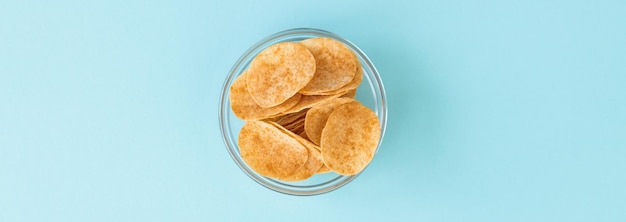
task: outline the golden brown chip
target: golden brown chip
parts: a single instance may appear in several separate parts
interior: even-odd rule
[[[335,98],[339,97],[341,95],[339,94],[336,94],[332,95],[302,95],[302,96],[297,104],[287,110],[282,112],[283,114],[287,114],[301,111],[305,109],[310,108],[325,101]]]
[[[322,132],[321,143],[321,150],[324,162],[328,167],[337,173],[343,175],[355,175],[362,171],[370,162],[373,158],[380,138],[380,124],[376,115],[374,112],[357,101],[353,101],[339,106],[331,113]]]
[[[306,133],[303,129],[303,131],[298,134],[298,135],[304,139],[309,140],[310,141],[307,135],[306,134]]]
[[[296,122],[305,117],[307,112],[308,112],[308,109],[305,109],[295,113],[286,114],[282,116],[273,121],[283,126]]]
[[[282,125],[280,126],[282,126],[289,130],[293,132],[292,128],[293,129],[294,129],[304,125],[304,117],[301,117],[301,118],[294,121],[293,122]]]
[[[355,63],[356,57],[352,51],[342,43],[336,40],[329,38],[312,38],[301,41],[301,44],[305,46],[311,52],[315,59],[316,65],[315,74],[309,83],[299,91],[308,94],[314,94],[318,92],[324,92],[336,90],[349,83],[354,78],[356,71],[357,63]]]
[[[249,167],[259,174],[268,177],[279,179],[287,178],[292,175],[306,163],[309,154],[306,147],[299,142],[294,138],[286,134],[279,129],[270,124],[260,121],[247,121],[241,130],[238,139],[238,143],[241,157]]]
[[[275,122],[290,131],[294,133],[299,135],[304,132],[304,120],[308,109],[306,109],[295,113],[287,114],[274,120],[270,119],[268,120]]]
[[[361,65],[357,66],[357,72],[351,82],[340,88],[335,90],[326,92],[306,93],[301,93],[304,95],[310,94],[315,95],[329,95],[344,94],[348,92],[357,88],[361,83],[363,79],[363,71]]]
[[[356,94],[356,90],[358,89],[353,89],[342,95],[339,97],[346,98],[355,98]]]
[[[321,154],[319,150],[313,148],[307,147],[307,151],[309,152],[309,157],[305,163],[304,166],[299,169],[293,174],[281,180],[287,181],[291,181],[291,182],[304,180],[309,178],[315,174],[323,166],[323,162]]]
[[[307,140],[297,135],[283,127],[275,122],[266,122],[274,127],[279,130],[287,136],[295,139],[307,149],[308,154],[308,158],[304,165],[300,168],[293,174],[287,177],[279,178],[284,181],[297,181],[304,180],[310,177],[317,172],[322,165],[323,165],[323,161],[321,155],[319,147]]]
[[[302,120],[296,123],[289,125],[285,127],[287,129],[295,134],[299,134],[306,130],[304,130],[304,119],[302,119]]]
[[[321,174],[331,172],[333,171],[324,164],[323,163],[319,170],[315,173],[317,174]]]
[[[229,97],[232,110],[235,115],[240,118],[246,120],[254,120],[267,118],[278,114],[296,105],[300,99],[300,94],[296,94],[284,102],[276,106],[267,108],[262,107],[255,103],[246,88],[245,79],[246,71],[241,76],[237,77],[230,88],[230,95]]]
[[[268,123],[274,126],[289,136],[295,139],[306,147],[313,148],[319,150],[320,150],[320,147],[307,139],[296,134],[288,130],[277,123],[275,122],[269,121],[266,123]]]
[[[316,69],[315,60],[313,56],[305,46],[299,43],[289,42],[283,42],[272,45],[260,52],[251,62],[246,78],[247,89],[254,100],[260,107],[272,107],[280,104],[292,97],[309,82],[313,77]]]
[[[345,103],[351,102],[356,100],[350,98],[334,98],[311,108],[307,113],[304,123],[304,129],[310,141],[320,146],[320,142],[323,128],[326,126],[326,123],[329,116],[335,108]]]

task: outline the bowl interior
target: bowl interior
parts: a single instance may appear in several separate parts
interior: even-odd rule
[[[339,175],[335,173],[317,174],[306,180],[298,182],[285,182],[261,176],[248,167],[244,161],[240,158],[237,142],[238,133],[245,122],[234,115],[230,107],[229,99],[229,90],[232,83],[249,65],[253,58],[264,49],[271,45],[281,42],[297,42],[305,39],[319,37],[326,37],[335,39],[342,42],[352,50],[353,50],[359,59],[363,68],[363,81],[357,89],[356,99],[374,111],[377,115],[381,124],[381,138],[377,148],[377,152],[379,148],[385,133],[387,114],[386,100],[383,85],[379,75],[374,66],[369,59],[360,49],[350,42],[332,33],[323,30],[302,28],[300,29],[292,29],[283,31],[270,36],[260,41],[243,54],[241,58],[236,62],[225,81],[222,91],[220,103],[219,118],[222,135],[226,146],[231,156],[236,163],[247,175],[258,183],[272,190],[283,193],[293,195],[314,195],[329,192],[345,185],[357,177],[359,175],[347,176]]]

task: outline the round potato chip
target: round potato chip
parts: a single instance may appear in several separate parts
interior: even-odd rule
[[[354,77],[349,83],[342,87],[338,89],[326,92],[315,92],[313,93],[301,92],[301,94],[306,95],[329,95],[344,94],[350,91],[351,90],[355,90],[361,83],[363,79],[363,71],[361,65],[357,66],[357,71]]]
[[[355,98],[356,94],[356,89],[353,89],[342,95],[339,97],[346,98]]]
[[[355,175],[362,171],[372,160],[376,150],[380,137],[381,130],[379,120],[374,112],[357,101],[353,101],[339,106],[331,113],[322,132],[321,143],[321,151],[325,165],[337,173],[343,175]]]
[[[281,104],[296,94],[301,89],[308,84],[313,77],[316,69],[315,60],[310,51],[303,45],[299,43],[289,42],[282,42],[273,45],[260,52],[251,62],[246,78],[247,89],[256,103],[262,107],[272,107]]]
[[[300,99],[297,104],[287,110],[282,112],[283,114],[287,114],[302,111],[302,110],[310,108],[316,105],[331,99],[339,97],[342,94],[335,94],[333,95],[303,95]]]
[[[321,154],[319,150],[313,148],[307,147],[307,151],[309,152],[309,157],[305,163],[304,166],[299,169],[292,175],[282,179],[283,180],[292,182],[304,180],[309,178],[315,174],[324,165]]]
[[[322,131],[326,124],[326,122],[329,116],[335,108],[345,103],[351,102],[356,100],[350,98],[334,98],[311,108],[307,113],[304,122],[304,128],[309,140],[315,144],[320,145]]]
[[[320,174],[332,172],[333,171],[324,164],[323,163],[319,170],[315,173],[318,174]]]
[[[299,42],[303,45],[311,52],[315,59],[316,65],[315,74],[309,83],[299,91],[305,93],[311,93],[332,91],[338,89],[347,84],[352,80],[356,72],[356,57],[352,51],[342,43],[336,40],[329,38],[311,38]]]
[[[279,179],[287,178],[293,174],[305,164],[308,158],[308,153],[307,148],[295,139],[274,126],[268,123],[260,121],[247,121],[241,129],[238,139],[238,143],[241,157],[247,165],[259,174],[268,177]]]
[[[266,122],[274,126],[289,136],[295,139],[306,147],[313,148],[319,150],[320,150],[320,147],[317,145],[311,142],[307,139],[298,135],[298,134],[292,132],[288,130],[276,122],[275,122],[270,121]]]
[[[289,136],[296,139],[299,142],[308,150],[309,157],[303,167],[299,169],[292,175],[286,178],[282,178],[281,180],[288,181],[298,181],[307,179],[319,171],[323,164],[322,156],[321,155],[319,146],[312,143],[306,139],[300,136],[295,134],[282,126],[276,122],[267,122]]]
[[[236,78],[230,88],[230,95],[229,97],[232,110],[236,116],[244,120],[255,120],[267,118],[274,116],[294,106],[299,102],[301,95],[297,94],[277,106],[265,108],[260,106],[254,101],[246,88],[245,77],[247,71],[240,76]]]

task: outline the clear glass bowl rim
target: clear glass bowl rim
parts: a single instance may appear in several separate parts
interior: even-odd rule
[[[231,84],[238,75],[242,72],[252,59],[257,54],[268,46],[279,42],[292,41],[295,39],[304,39],[318,37],[327,37],[340,41],[353,50],[361,62],[365,66],[363,76],[370,84],[376,105],[375,110],[381,124],[381,136],[375,152],[378,152],[386,131],[387,115],[387,110],[386,97],[383,83],[375,67],[368,57],[355,45],[349,41],[333,33],[321,29],[305,28],[296,28],[278,32],[261,40],[248,49],[235,63],[229,73],[223,85],[220,97],[219,113],[219,123],[224,143],[230,155],[241,170],[257,183],[269,189],[280,193],[299,196],[306,196],[322,194],[335,190],[347,184],[360,175],[344,176],[340,175],[331,180],[316,185],[300,186],[288,184],[258,175],[246,165],[239,155],[236,139],[231,133],[229,114],[230,110],[229,95],[229,89]]]

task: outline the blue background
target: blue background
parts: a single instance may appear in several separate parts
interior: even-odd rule
[[[459,1],[314,1],[247,1],[1,1],[0,6],[0,221],[277,221],[290,220],[317,221],[626,221],[626,1]],[[237,58],[259,39],[281,30],[299,27],[325,28],[352,41],[368,54],[381,73],[389,98],[389,123],[383,145],[368,170],[350,184],[332,193],[311,197],[295,197],[276,193],[260,186],[244,175],[227,153],[219,131],[217,114],[219,94],[225,77]]]

